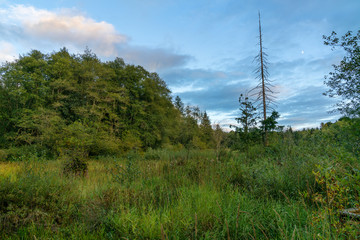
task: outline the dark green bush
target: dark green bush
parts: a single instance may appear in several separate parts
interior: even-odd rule
[[[65,161],[63,168],[63,173],[66,175],[68,175],[72,174],[76,176],[84,176],[87,174],[88,166],[87,168],[87,163],[81,157],[75,156],[74,157],[70,157],[67,159]]]
[[[0,163],[2,161],[6,161],[8,156],[8,154],[6,150],[2,149],[0,149]]]
[[[160,160],[160,153],[159,155],[158,151],[152,149],[148,149],[145,154],[144,157],[145,160]]]
[[[49,149],[40,146],[33,144],[35,145],[26,145],[18,147],[12,147],[6,150],[7,155],[6,160],[15,162],[37,160],[45,160],[53,159],[53,156]]]

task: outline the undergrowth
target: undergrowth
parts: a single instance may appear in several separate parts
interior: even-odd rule
[[[146,153],[136,153],[121,157],[113,157],[105,156],[88,162],[87,175],[64,175],[62,171],[63,164],[62,160],[44,161],[12,162],[1,164],[16,164],[17,168],[9,168],[8,173],[0,178],[0,238],[16,239],[20,238],[27,239],[150,239],[318,239],[355,237],[357,233],[356,225],[340,225],[337,213],[340,208],[354,207],[359,201],[358,168],[357,158],[340,147],[323,150],[310,148],[304,151],[301,146],[294,145],[290,148],[279,148],[273,146],[260,152],[257,146],[250,148],[247,154],[235,151],[225,151],[219,161],[214,151],[210,150],[201,151],[193,149],[188,156],[187,151],[151,150]],[[321,176],[325,176],[330,180],[333,175],[337,180],[332,180],[330,187],[338,186],[335,202],[325,205],[327,189],[320,180]],[[326,166],[334,166],[328,174],[323,170]]]

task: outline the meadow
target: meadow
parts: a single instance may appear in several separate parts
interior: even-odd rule
[[[360,189],[359,182],[360,177],[358,157],[340,145],[332,145],[318,137],[321,132],[317,133],[303,138],[308,140],[295,143],[292,135],[273,138],[271,146],[265,148],[261,145],[254,145],[245,153],[224,148],[219,155],[213,150],[150,150],[140,153],[132,152],[119,156],[101,156],[87,160],[88,168],[84,175],[74,174],[66,175],[63,171],[63,159],[51,160],[38,156],[28,157],[26,161],[20,160],[4,161],[0,163],[0,238],[7,239],[356,239],[359,232],[358,222],[347,219],[340,221],[339,210],[349,207],[357,207]]]

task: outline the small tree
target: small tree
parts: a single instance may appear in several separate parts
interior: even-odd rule
[[[244,96],[242,93],[239,98],[239,102],[240,106],[239,111],[240,109],[241,114],[239,118],[236,118],[237,122],[241,124],[242,128],[240,128],[244,133],[248,133],[249,132],[249,128],[255,126],[257,122],[258,117],[256,112],[257,110],[247,96]]]
[[[212,148],[214,145],[213,134],[213,130],[211,124],[211,122],[206,112],[205,110],[205,112],[201,114],[200,131],[200,135],[202,142],[204,142],[205,143],[207,148]]]
[[[264,132],[268,132],[276,130],[278,122],[276,121],[280,116],[278,112],[274,111],[273,111],[270,117],[263,121],[261,121],[261,128],[263,131]]]
[[[237,122],[242,126],[236,128],[236,132],[238,133],[246,151],[247,152],[249,144],[253,141],[255,140],[253,135],[250,131],[250,129],[255,127],[257,123],[258,116],[257,114],[257,110],[247,96],[244,96],[242,93],[239,98],[239,102],[240,106],[239,108],[240,112],[240,117],[236,118]]]
[[[345,50],[346,54],[339,64],[340,65],[333,65],[335,71],[329,73],[329,76],[325,76],[325,83],[330,89],[323,94],[330,97],[340,97],[343,99],[336,105],[337,109],[334,111],[337,111],[348,116],[360,116],[360,47],[359,43],[360,39],[360,30],[358,30],[357,34],[354,34],[350,31],[339,39],[336,32],[332,32],[331,36],[323,36],[324,44],[331,46],[333,50],[336,47],[340,47]]]

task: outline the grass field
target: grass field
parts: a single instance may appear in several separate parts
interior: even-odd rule
[[[358,203],[358,183],[355,178],[359,175],[353,171],[357,168],[356,158],[340,149],[332,148],[320,151],[315,149],[308,151],[296,148],[276,150],[272,149],[262,150],[254,146],[248,154],[224,150],[220,159],[216,159],[214,151],[191,151],[189,157],[186,151],[151,150],[143,154],[131,154],[121,157],[101,157],[88,161],[88,170],[85,176],[67,176],[62,173],[63,164],[61,160],[10,162],[0,162],[0,238],[13,239],[328,239],[355,238],[358,232],[358,225],[353,222],[340,223],[336,210]],[[350,176],[347,181],[340,181],[346,175]],[[326,179],[326,186],[319,180]],[[328,202],[330,193],[332,202]]]

